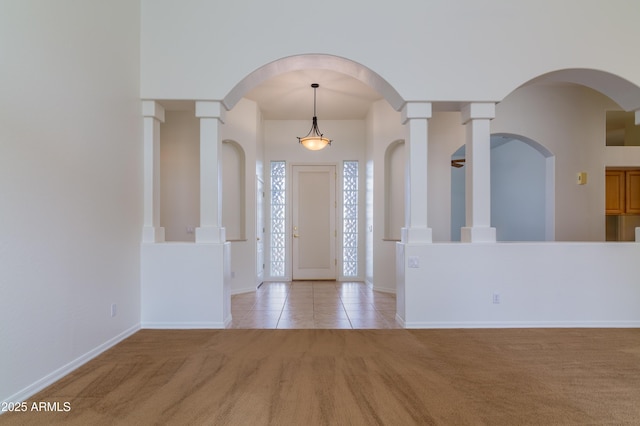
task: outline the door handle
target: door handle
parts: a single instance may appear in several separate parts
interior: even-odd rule
[[[293,234],[294,239],[295,238],[299,238],[299,235],[297,234]]]

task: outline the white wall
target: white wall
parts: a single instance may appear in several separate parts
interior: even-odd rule
[[[141,294],[142,300],[140,317],[142,328],[176,329],[205,328],[226,328],[231,322],[230,299],[231,295],[230,280],[230,257],[231,243],[215,244],[172,243],[143,243],[141,249]]]
[[[142,224],[142,149],[141,104],[139,98],[139,2],[126,0],[105,2],[49,1],[24,0],[0,3],[0,55],[2,59],[0,93],[0,360],[0,401],[18,401],[32,394],[137,329],[140,321],[139,252]],[[116,316],[111,318],[111,304],[117,304]]]
[[[261,114],[255,102],[243,98],[226,116],[225,124],[221,129],[222,140],[231,140],[238,144],[244,152],[245,162],[244,172],[245,176],[244,204],[245,208],[245,226],[244,239],[232,242],[230,250],[231,258],[230,271],[231,277],[230,290],[233,294],[255,290],[255,282],[257,273],[256,264],[256,221],[255,217],[256,195],[256,175],[262,166],[262,160],[259,155],[262,149],[261,130]],[[223,199],[223,209],[234,206],[226,206]],[[227,217],[234,213],[226,212]]]
[[[374,289],[389,292],[395,292],[395,274],[393,263],[396,242],[385,240],[385,205],[388,201],[385,192],[385,154],[389,145],[397,141],[404,140],[406,136],[406,129],[401,123],[400,114],[392,109],[386,101],[378,101],[372,107],[367,117],[367,124],[368,130],[367,139],[368,165],[373,168],[373,177],[372,184],[367,187],[369,194],[367,198],[372,198],[372,203],[368,205],[367,217],[369,218],[367,229],[370,254],[366,261],[371,263],[367,269],[371,271],[366,278],[367,282],[372,285]]]
[[[313,22],[331,24],[332,31],[308,31],[310,2],[294,0],[280,1],[276,9],[270,2],[251,2],[250,8],[244,3],[192,0],[177,2],[170,0],[142,0],[142,94],[143,98],[223,99],[241,79],[260,67],[281,58],[308,53],[325,53],[353,60],[375,71],[394,87],[405,100],[442,100],[446,101],[499,100],[528,80],[551,71],[577,67],[608,71],[637,84],[640,80],[640,61],[629,60],[629,52],[635,51],[640,34],[637,18],[640,14],[640,3],[626,0],[617,0],[606,2],[571,0],[560,2],[549,0],[506,2],[502,0],[441,2],[410,1],[377,3],[374,8],[365,0],[350,1],[330,0],[313,9]]]
[[[450,175],[451,165],[451,156],[465,141],[465,128],[461,123],[461,117],[459,112],[443,112],[437,111],[429,121],[429,147],[428,192],[429,200],[428,225],[432,228],[433,242],[451,241],[451,179]]]
[[[544,156],[534,148],[521,141],[512,140],[491,150],[491,220],[496,228],[497,241],[545,241],[545,214],[546,160]]]
[[[640,147],[634,146],[614,146],[605,148],[605,165],[608,167],[636,167],[640,165]]]
[[[165,241],[186,241],[195,242],[195,233],[190,230],[199,226],[200,187],[200,164],[199,159],[200,143],[199,139],[200,135],[199,119],[195,115],[194,110],[165,111],[165,122],[161,124],[160,132],[161,158],[160,170],[161,178],[160,188],[161,192],[160,201],[160,226],[165,228]]]
[[[398,245],[406,250],[399,258],[401,266],[411,255],[419,258],[421,269],[405,268],[406,276],[400,278],[407,285],[401,289],[407,294],[400,315],[408,328],[520,327],[640,327],[640,311],[638,307],[640,288],[637,284],[638,260],[640,244],[634,243],[549,242],[539,243],[526,243],[465,244],[461,243],[443,243],[423,245]],[[424,270],[429,271],[429,280],[424,279]],[[498,296],[500,303],[493,303],[494,295]]]

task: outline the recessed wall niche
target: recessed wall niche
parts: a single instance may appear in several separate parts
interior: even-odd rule
[[[221,160],[222,192],[222,226],[225,227],[227,241],[237,241],[246,240],[246,220],[245,208],[246,204],[245,153],[242,147],[237,142],[230,140],[223,140],[221,148]]]
[[[404,193],[405,169],[404,140],[396,140],[389,145],[385,152],[385,174],[385,219],[384,240],[391,240],[400,241],[401,237],[401,229],[405,226],[404,221]]]

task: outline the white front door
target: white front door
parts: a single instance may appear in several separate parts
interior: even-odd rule
[[[293,165],[292,201],[292,279],[297,280],[331,280],[336,279],[336,187],[336,167],[332,165],[314,166],[300,166]]]

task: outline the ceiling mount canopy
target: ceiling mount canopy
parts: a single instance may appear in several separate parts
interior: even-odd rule
[[[312,126],[309,132],[306,136],[302,137],[298,137],[299,142],[306,148],[310,150],[320,150],[331,144],[332,140],[325,138],[318,128],[316,112],[316,89],[320,86],[316,82],[310,85],[314,90],[314,110],[312,122]]]

